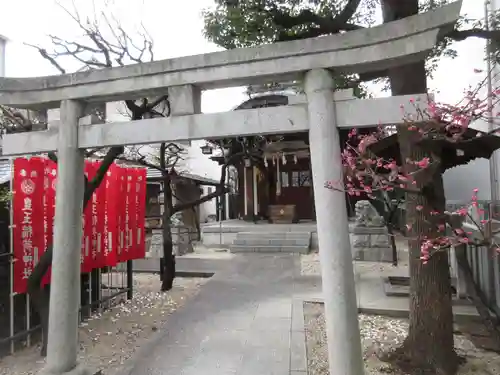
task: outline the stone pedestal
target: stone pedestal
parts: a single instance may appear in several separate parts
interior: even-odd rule
[[[360,261],[387,262],[392,262],[392,249],[390,245],[390,239],[386,227],[359,227],[355,226],[351,228],[351,244],[353,252],[353,259]]]

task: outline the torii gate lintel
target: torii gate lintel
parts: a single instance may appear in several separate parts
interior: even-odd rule
[[[290,105],[264,108],[248,109],[220,113],[181,115],[159,118],[121,122],[101,123],[93,121],[90,114],[81,118],[78,123],[78,148],[82,149],[129,145],[154,144],[164,142],[180,142],[196,140],[229,138],[241,136],[279,134],[306,132],[310,129],[307,111],[307,102],[305,96],[300,100],[296,100]],[[336,119],[331,125],[341,128],[371,127],[375,125],[395,125],[403,123],[403,115],[418,117],[417,110],[427,103],[427,95],[409,95],[389,98],[334,100]],[[2,150],[4,155],[21,155],[33,153],[43,153],[57,151],[58,136],[61,126],[61,121],[56,120],[49,122],[47,130],[10,134],[4,138]],[[189,112],[186,108],[183,113]],[[415,105],[409,103],[414,101]]]

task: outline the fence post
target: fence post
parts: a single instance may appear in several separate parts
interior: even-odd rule
[[[133,298],[133,262],[132,260],[128,260],[126,264],[127,280],[127,299],[130,300]]]

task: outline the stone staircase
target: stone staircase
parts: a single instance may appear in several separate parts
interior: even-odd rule
[[[268,253],[281,252],[307,254],[309,252],[311,244],[311,232],[239,232],[230,247],[230,251],[234,253],[253,252]]]

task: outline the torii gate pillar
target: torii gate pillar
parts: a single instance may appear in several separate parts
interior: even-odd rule
[[[82,215],[84,188],[84,150],[78,148],[78,139],[79,119],[82,115],[84,103],[73,100],[63,100],[61,104],[61,123],[59,127],[57,144],[58,150],[58,172],[55,216],[53,254],[50,297],[50,306],[47,359],[47,363],[43,373],[49,375],[69,374],[76,375],[88,374],[85,368],[77,364],[78,344],[78,316],[80,301],[80,258],[82,231]]]
[[[338,129],[336,119],[334,96],[334,83],[332,75],[326,69],[316,69],[308,72],[305,77],[305,91],[307,96],[310,127],[309,134],[312,169],[319,249],[322,277],[322,287],[325,304],[325,314],[330,374],[359,375],[364,374],[364,365],[361,348],[352,257],[344,192],[325,189],[324,183],[328,181],[343,181],[343,170]]]

